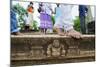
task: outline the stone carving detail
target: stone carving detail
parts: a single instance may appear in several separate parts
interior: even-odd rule
[[[73,55],[71,56],[78,55],[80,54],[80,48],[79,50],[78,45],[76,46],[75,44],[74,46],[70,45],[68,50],[68,54],[66,55]]]
[[[35,57],[42,57],[44,52],[43,49],[43,47],[41,46],[33,46],[32,48],[31,46],[30,56]]]
[[[65,52],[66,52],[64,48],[64,45],[59,42],[59,40],[54,40],[53,43],[48,45],[47,50],[47,56],[49,57],[53,56],[52,57],[65,56]]]

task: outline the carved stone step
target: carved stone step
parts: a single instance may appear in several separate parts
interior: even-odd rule
[[[11,36],[11,61],[13,65],[17,65],[17,62],[20,66],[19,61],[25,62],[23,61],[26,61],[26,66],[29,62],[30,61],[34,61],[33,66],[36,62],[40,62],[37,64],[44,64],[42,63],[47,64],[46,63],[45,61],[42,62],[42,60],[48,60],[47,62],[51,63],[55,63],[54,62],[53,60],[57,60],[60,61],[61,59],[61,62],[59,63],[65,63],[62,60],[65,60],[65,58],[67,63],[67,59],[70,59],[70,63],[71,61],[71,60],[75,58],[74,62],[75,61],[79,60],[82,61],[84,57],[85,58],[88,58],[84,60],[87,61],[92,59],[92,61],[95,60],[95,36],[93,35],[83,35],[81,39],[76,39],[66,36],[61,36],[53,34],[51,35],[27,35],[15,36]],[[51,61],[52,59],[52,62]]]

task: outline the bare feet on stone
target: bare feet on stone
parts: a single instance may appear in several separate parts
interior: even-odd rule
[[[56,31],[58,35],[63,36],[65,35],[60,28],[55,28],[55,32]]]
[[[14,32],[10,34],[14,35],[24,35],[22,33],[18,32]]]
[[[62,36],[66,35],[64,33],[60,32],[59,31],[58,35]]]
[[[17,35],[24,35],[22,33],[18,32]]]
[[[66,35],[77,39],[80,39],[82,34],[73,29],[69,30],[67,33],[66,31]]]

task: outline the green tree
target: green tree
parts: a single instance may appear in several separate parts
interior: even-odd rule
[[[54,26],[55,22],[55,16],[51,16],[51,18]]]
[[[74,29],[80,32],[80,23],[79,16],[76,16],[76,19],[72,21],[74,21]]]
[[[38,25],[37,21],[34,20],[33,23],[33,29],[36,31],[38,31],[38,26],[36,25]]]
[[[18,21],[18,25],[19,24],[18,26],[22,29],[24,28],[24,17],[27,13],[27,10],[22,6],[18,3],[14,5],[13,6],[14,11],[15,10],[18,15],[18,19],[17,17]]]

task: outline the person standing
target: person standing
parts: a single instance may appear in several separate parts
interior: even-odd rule
[[[27,21],[25,25],[25,28],[28,30],[32,30],[33,24],[33,15],[34,11],[33,2],[30,2],[30,3],[27,8],[27,10],[28,16]]]
[[[45,3],[41,3],[40,2],[38,11],[40,14],[40,29],[42,33],[43,31],[44,35],[47,31],[47,29],[52,29],[53,27],[53,23],[51,17],[52,11],[51,4]]]
[[[60,8],[61,10],[61,16],[60,14],[59,18],[60,16],[59,21],[56,22],[54,26],[54,28],[58,35],[62,36],[66,35],[67,36],[73,37],[79,39],[77,38],[81,38],[81,33],[76,31],[75,29],[74,31],[73,24],[74,26],[72,18],[72,12],[71,14],[73,6],[74,5],[61,4]],[[63,30],[64,30],[64,31],[63,32]]]
[[[11,8],[10,14],[10,18],[11,22],[10,20],[11,24],[10,27],[11,25],[10,31],[11,29],[11,34],[14,35],[20,35],[21,34],[18,29],[18,22],[16,17],[16,13],[14,8]]]
[[[88,10],[86,6],[84,5],[79,5],[79,16],[81,29],[82,34],[86,34],[86,23],[85,18],[86,20],[86,14]]]

